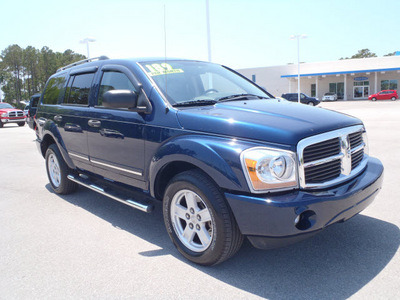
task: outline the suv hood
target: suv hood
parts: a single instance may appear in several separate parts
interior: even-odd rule
[[[272,99],[270,100],[251,100],[224,102],[218,103],[213,106],[184,108],[178,111],[177,116],[182,127],[187,130],[235,137],[296,146],[298,141],[306,137],[349,126],[363,124],[359,119],[340,113],[316,107],[312,107],[305,105]]]
[[[0,111],[5,112],[19,111],[23,111],[22,110],[14,108],[0,108]]]

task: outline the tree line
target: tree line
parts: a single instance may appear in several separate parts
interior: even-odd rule
[[[340,60],[347,59],[353,59],[364,58],[377,57],[376,53],[371,52],[368,48],[366,48],[364,49],[358,50],[358,52],[350,57],[340,58]],[[395,51],[390,53],[389,53],[383,56],[395,56],[397,53],[397,51]]]
[[[86,58],[84,55],[78,54],[69,49],[62,52],[54,52],[48,47],[44,46],[40,50],[30,46],[23,48],[15,44],[9,46],[1,52],[0,59],[0,87],[3,92],[3,101],[11,103],[15,102],[18,106],[22,100],[28,100],[30,96],[43,90],[46,82],[49,77],[56,72],[58,68]]]

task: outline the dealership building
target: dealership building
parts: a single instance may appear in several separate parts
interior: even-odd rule
[[[342,60],[325,62],[305,63],[300,63],[300,92],[321,99],[324,94],[328,92],[335,92],[342,100],[356,100],[367,99],[368,95],[376,93],[382,90],[391,89],[397,90],[400,79],[400,56],[388,56],[386,57],[380,57]],[[249,68],[236,70],[263,87],[269,92],[275,96],[280,96],[284,93],[297,92],[298,82],[298,64],[287,64],[289,65],[267,67]]]

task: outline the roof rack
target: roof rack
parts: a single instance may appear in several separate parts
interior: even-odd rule
[[[105,60],[110,59],[106,56],[100,56],[98,57],[90,58],[78,61],[63,67],[60,68],[56,71],[59,72],[66,69],[82,64],[96,60]]]

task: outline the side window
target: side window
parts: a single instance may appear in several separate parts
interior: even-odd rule
[[[136,92],[136,91],[133,85],[129,79],[124,73],[113,71],[106,71],[108,72],[104,72],[102,78],[100,86],[98,101],[97,106],[102,106],[103,98],[104,93],[111,90],[130,90]]]
[[[46,86],[46,88],[43,95],[43,104],[53,105],[57,104],[59,99],[61,90],[64,88],[66,80],[64,76],[60,76],[58,77],[54,77],[49,80]]]
[[[64,104],[83,105],[88,105],[89,101],[89,95],[92,82],[95,73],[89,73],[87,74],[82,74],[71,76],[70,80],[68,84],[66,95],[64,102]]]

